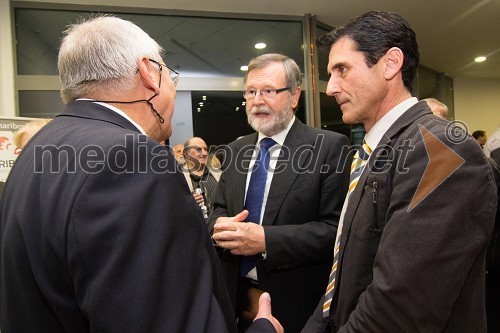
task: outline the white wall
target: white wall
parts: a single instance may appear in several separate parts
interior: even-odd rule
[[[465,122],[468,127],[470,133],[476,130],[485,130],[487,135],[492,134],[500,125],[500,79],[457,79],[454,79],[454,97],[455,119]]]
[[[189,138],[193,136],[192,106],[191,97],[191,91],[178,91],[176,97],[174,109],[174,113],[172,117],[172,134],[169,140],[170,145],[172,146],[179,143],[183,143]]]
[[[16,116],[14,81],[14,67],[13,54],[12,29],[10,13],[11,13],[10,4],[9,0],[0,0],[0,71],[1,75],[0,82],[0,116]]]

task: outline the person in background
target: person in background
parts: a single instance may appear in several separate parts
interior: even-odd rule
[[[436,115],[445,119],[448,113],[448,108],[445,104],[434,98],[427,98],[423,99],[429,106],[432,112]]]
[[[180,143],[173,146],[173,150],[175,158],[178,164],[182,166],[185,162],[185,159],[183,153],[184,148],[184,144],[182,144]]]
[[[321,38],[317,45],[329,51],[327,95],[335,97],[341,109],[345,124],[363,124],[367,134],[354,159],[351,177],[352,187],[347,195],[337,237],[329,285],[313,316],[309,320],[302,332],[486,332],[485,297],[485,259],[488,242],[492,234],[497,196],[492,172],[479,146],[466,132],[457,127],[462,139],[458,142],[448,134],[449,121],[434,116],[428,104],[412,96],[412,86],[419,60],[419,52],[415,34],[405,19],[396,13],[370,11],[335,29]]]
[[[306,126],[294,116],[301,93],[302,72],[294,60],[282,54],[265,54],[251,60],[244,82],[245,86],[246,111],[249,123],[256,132],[230,143],[224,159],[223,168],[209,225],[215,223],[213,237],[219,248],[227,285],[235,307],[241,330],[255,317],[257,298],[264,291],[270,292],[273,297],[273,312],[288,333],[299,332],[314,309],[325,287],[332,260],[331,250],[335,237],[340,211],[348,186],[348,167],[344,167],[347,155],[343,156],[342,151],[348,152],[349,140],[343,135]]]
[[[485,152],[486,157],[490,157],[491,152],[496,149],[500,147],[500,125],[486,141],[483,148],[484,154]]]
[[[183,151],[183,155],[186,162],[182,169],[187,182],[195,200],[202,209],[206,219],[211,212],[218,182],[220,178],[220,169],[211,168],[207,163],[208,159],[208,150],[207,145],[204,140],[198,137],[192,137],[185,142]],[[201,189],[197,191],[196,189]]]
[[[107,15],[94,17],[69,26],[65,32],[59,49],[58,68],[62,86],[61,95],[66,105],[65,110],[36,134],[28,144],[40,149],[25,149],[12,168],[0,204],[1,233],[1,325],[4,332],[236,332],[236,324],[215,251],[203,220],[172,155],[161,142],[168,139],[172,130],[172,119],[178,74],[163,62],[163,48],[133,22]],[[261,296],[259,316],[250,329],[254,332],[283,332],[282,326],[271,316],[270,299],[268,294]]]
[[[482,148],[485,144],[487,140],[487,136],[485,131],[481,130],[477,130],[473,132],[472,135],[474,138]]]
[[[14,142],[17,147],[21,149],[25,146],[30,139],[44,126],[50,122],[50,119],[42,119],[38,120],[34,120],[27,123],[22,126],[19,130],[14,133]]]
[[[495,333],[500,332],[500,140],[497,140],[495,144],[491,146],[492,150],[489,157],[487,158],[492,167],[497,186],[498,205],[497,207],[494,230],[488,248],[486,262],[486,310],[489,333]]]

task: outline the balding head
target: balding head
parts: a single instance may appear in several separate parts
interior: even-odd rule
[[[427,98],[423,100],[426,101],[430,108],[432,112],[436,115],[440,117],[446,118],[448,112],[448,108],[445,104],[434,98]]]

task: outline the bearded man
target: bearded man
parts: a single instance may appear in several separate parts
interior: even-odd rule
[[[213,225],[213,240],[218,247],[227,286],[234,305],[240,330],[251,322],[255,313],[257,296],[264,291],[271,292],[273,299],[273,314],[282,324],[286,332],[297,332],[301,330],[324,292],[332,262],[333,246],[343,202],[348,188],[349,166],[345,166],[348,149],[349,139],[343,135],[306,126],[294,116],[301,92],[302,73],[294,60],[281,54],[265,54],[250,60],[245,81],[246,110],[249,124],[257,132],[229,143],[209,225]]]

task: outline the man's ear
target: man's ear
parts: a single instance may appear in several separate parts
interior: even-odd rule
[[[292,93],[291,107],[295,110],[296,106],[297,108],[298,103],[301,93],[301,86],[297,87],[295,91],[293,92]]]
[[[154,68],[151,64],[147,57],[142,57],[138,62],[138,71],[142,81],[145,88],[149,89],[153,91],[157,94],[159,93],[159,77],[160,73],[157,69],[157,74],[153,73]]]
[[[396,47],[393,47],[388,50],[385,55],[386,59],[385,61],[384,76],[388,81],[393,78],[398,74],[399,74],[403,65],[404,55],[401,49]]]

